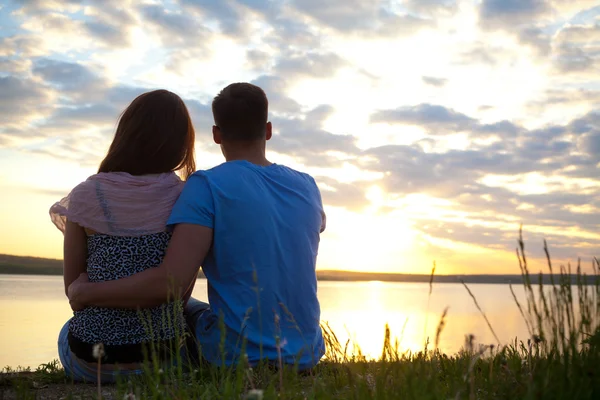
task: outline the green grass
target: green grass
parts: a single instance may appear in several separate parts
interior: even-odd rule
[[[188,374],[179,368],[161,370],[155,365],[148,364],[148,373],[140,377],[102,388],[101,397],[120,399],[211,399],[215,398],[316,399],[348,398],[355,399],[600,399],[600,265],[595,258],[593,262],[593,275],[586,277],[579,264],[571,272],[571,266],[555,268],[546,247],[550,285],[532,284],[523,242],[520,237],[517,253],[527,299],[524,304],[516,303],[529,329],[530,337],[505,345],[475,343],[474,336],[466,334],[464,348],[456,354],[448,355],[436,349],[445,324],[446,312],[440,318],[435,338],[428,340],[422,352],[399,352],[397,343],[392,343],[389,328],[381,328],[385,339],[380,360],[370,361],[362,356],[359,348],[340,342],[328,326],[323,327],[327,345],[326,359],[308,375],[297,374],[291,367],[278,371],[263,365],[251,369],[242,362],[237,368],[201,368]],[[50,363],[29,374],[5,374],[0,381],[0,389],[10,387],[14,398],[45,398],[41,386],[62,383],[67,392],[66,398],[98,398],[96,388],[89,385],[87,391],[80,391],[81,385],[71,385],[57,363]],[[577,285],[571,285],[571,274],[578,276]],[[585,285],[586,279],[593,279],[594,285]]]

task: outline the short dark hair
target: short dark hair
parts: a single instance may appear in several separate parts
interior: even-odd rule
[[[185,180],[195,171],[195,162],[194,155],[195,133],[188,110],[180,96],[166,90],[156,90],[139,95],[121,115],[113,141],[106,156],[99,167],[99,172],[124,172],[134,175],[140,175],[162,173],[178,170]]]
[[[214,99],[212,103],[212,111],[216,126],[220,129],[223,140],[247,141],[260,139],[264,137],[268,116],[268,100],[264,91],[258,86],[248,83],[233,83],[224,88]]]

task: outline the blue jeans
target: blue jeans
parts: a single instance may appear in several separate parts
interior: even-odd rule
[[[198,341],[197,330],[198,321],[205,312],[210,311],[210,304],[198,300],[194,298],[190,298],[184,308],[184,316],[186,320],[187,329],[193,339],[188,342],[188,357],[192,364],[197,365],[204,364],[205,362],[200,353],[200,345]]]

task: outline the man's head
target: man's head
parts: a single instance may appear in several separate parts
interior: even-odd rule
[[[265,92],[259,87],[249,83],[233,83],[223,89],[214,99],[212,103],[212,110],[215,123],[213,127],[213,137],[216,143],[223,146],[232,145],[246,145],[263,142],[271,138],[271,124],[268,120],[268,102]]]

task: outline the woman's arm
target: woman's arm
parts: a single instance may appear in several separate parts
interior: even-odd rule
[[[65,293],[68,297],[68,287],[78,278],[80,274],[86,272],[87,268],[86,262],[87,258],[87,236],[83,227],[79,225],[67,220],[64,237],[64,268],[63,272]]]

